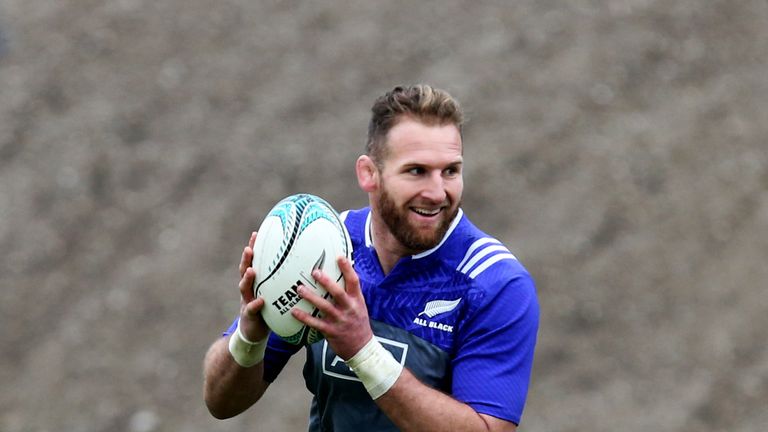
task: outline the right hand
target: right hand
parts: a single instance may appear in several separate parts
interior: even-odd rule
[[[253,251],[257,233],[253,232],[250,237],[248,245],[244,248],[239,267],[240,278],[239,288],[241,296],[240,321],[240,330],[244,337],[249,340],[254,342],[263,340],[269,335],[269,329],[260,312],[264,305],[264,299],[255,297],[253,287],[256,275],[255,271],[252,267]]]

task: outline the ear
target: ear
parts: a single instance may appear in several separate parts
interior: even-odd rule
[[[369,193],[378,189],[379,179],[379,173],[378,168],[372,159],[366,155],[362,155],[357,159],[355,167],[358,183],[362,190]]]

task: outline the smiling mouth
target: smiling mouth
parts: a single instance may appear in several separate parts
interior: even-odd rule
[[[427,209],[423,208],[411,207],[411,210],[419,215],[427,217],[433,217],[439,214],[443,209],[442,207],[433,209]]]

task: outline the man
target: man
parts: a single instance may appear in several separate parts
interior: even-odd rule
[[[295,308],[292,316],[325,334],[324,340],[308,346],[304,377],[313,396],[309,427],[311,431],[515,431],[522,415],[529,382],[538,327],[539,309],[533,281],[527,271],[503,245],[474,226],[460,208],[463,186],[462,112],[457,102],[446,92],[424,85],[396,88],[374,101],[365,154],[357,159],[356,170],[359,186],[369,195],[370,207],[342,213],[353,242],[353,263],[341,257],[338,261],[347,289],[342,289],[324,273],[317,270],[312,276],[333,295],[333,303],[300,288],[298,293],[323,311],[323,318],[315,318]],[[250,265],[255,232],[243,252],[240,265],[241,316],[210,349],[205,360],[205,400],[212,414],[222,419],[237,415],[257,401],[297,348],[270,334],[259,312],[265,303],[252,295],[255,274]]]

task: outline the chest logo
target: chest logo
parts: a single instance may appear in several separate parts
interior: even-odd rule
[[[453,300],[435,300],[426,303],[423,311],[421,312],[414,318],[413,323],[424,327],[433,328],[446,332],[451,333],[453,332],[453,325],[449,325],[429,320],[421,317],[425,316],[430,319],[442,314],[453,311],[458,306],[462,299],[461,298]]]
[[[427,302],[424,309],[418,316],[426,315],[427,317],[432,318],[440,314],[449,312],[453,310],[457,307],[461,300],[461,298],[454,300],[438,300]]]

